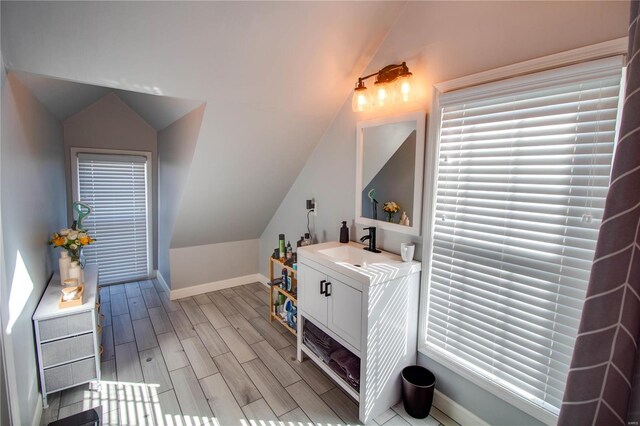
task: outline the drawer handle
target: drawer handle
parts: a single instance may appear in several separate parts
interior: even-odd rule
[[[331,282],[327,282],[326,284],[325,291],[325,297],[327,297],[331,296]]]
[[[99,352],[99,354],[101,357],[104,351],[104,349],[103,345],[100,345]]]
[[[102,331],[102,325],[100,324],[98,324],[97,328],[97,332],[99,335]]]
[[[101,304],[99,302],[96,302],[95,305],[96,309],[98,309],[99,311]]]
[[[320,294],[325,294],[326,290],[325,291],[324,285],[326,282],[326,280],[321,280],[320,283]]]

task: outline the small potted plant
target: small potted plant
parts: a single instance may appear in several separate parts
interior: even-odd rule
[[[393,222],[393,218],[396,213],[400,210],[400,206],[395,202],[394,201],[384,202],[383,208],[384,212],[386,212],[388,216],[388,222]]]

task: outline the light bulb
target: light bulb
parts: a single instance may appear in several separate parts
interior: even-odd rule
[[[379,107],[383,107],[389,104],[392,100],[392,94],[389,85],[385,83],[375,83],[375,104]]]
[[[354,112],[361,112],[365,111],[369,109],[371,103],[369,91],[364,87],[355,88],[352,100],[352,108]]]
[[[394,101],[397,103],[407,103],[415,100],[415,88],[411,73],[406,73],[408,74],[401,75],[397,80],[395,84],[394,91]]]

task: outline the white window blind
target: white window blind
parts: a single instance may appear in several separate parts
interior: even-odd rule
[[[101,284],[131,281],[149,277],[149,249],[147,159],[142,156],[120,155],[86,154],[79,153],[77,158],[78,188],[78,199],[92,207],[92,213],[84,219],[82,225],[97,242],[82,249],[88,263],[97,263],[99,270],[99,280]]]
[[[538,410],[557,415],[562,399],[589,276],[608,186],[615,139],[621,78],[622,59],[618,57],[572,66],[440,95],[440,127],[429,262],[428,293],[424,347],[427,353],[458,366],[478,379],[497,395],[509,394]]]

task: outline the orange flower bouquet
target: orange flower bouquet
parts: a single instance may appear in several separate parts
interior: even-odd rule
[[[95,241],[85,230],[79,229],[71,229],[65,228],[56,233],[53,233],[48,243],[56,248],[59,247],[67,250],[72,260],[79,261],[82,247],[90,244]]]

